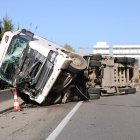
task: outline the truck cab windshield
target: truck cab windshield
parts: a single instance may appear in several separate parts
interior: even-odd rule
[[[5,81],[12,85],[13,85],[14,80],[16,72],[17,69],[19,65],[19,61],[21,57],[24,50],[28,44],[29,40],[27,39],[22,35],[18,35],[13,37],[10,44],[8,48],[2,64],[1,66],[0,73],[0,78]]]

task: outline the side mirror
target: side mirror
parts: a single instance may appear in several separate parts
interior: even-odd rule
[[[25,29],[22,29],[20,33],[18,34],[22,33],[25,34],[33,39],[34,33],[31,32]]]

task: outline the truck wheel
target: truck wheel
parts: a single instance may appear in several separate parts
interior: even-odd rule
[[[91,60],[89,66],[92,67],[101,67],[101,62],[99,61]]]
[[[94,88],[89,88],[88,91],[90,99],[91,100],[101,99],[100,98],[100,89]]]
[[[135,94],[136,92],[136,88],[129,88],[124,91],[128,94]]]
[[[126,62],[131,63],[135,63],[135,58],[128,58],[128,61]]]
[[[118,89],[120,94],[128,94],[126,92],[126,88],[120,88]]]
[[[116,57],[115,60],[116,63],[127,63],[127,57]]]
[[[91,94],[95,94],[93,93],[100,94],[100,89],[98,88],[94,88],[92,87],[88,89],[88,93]]]
[[[102,56],[99,54],[95,54],[91,56],[90,59],[93,60],[98,60],[96,61],[102,60]]]
[[[74,73],[78,73],[83,70],[86,69],[87,65],[87,63],[85,59],[81,56],[77,54],[70,53],[69,56],[71,59],[72,57],[72,62],[70,64],[68,69],[70,69],[68,70]]]
[[[100,94],[89,94],[90,100],[95,100],[100,99]]]

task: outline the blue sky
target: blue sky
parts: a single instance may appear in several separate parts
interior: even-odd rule
[[[86,51],[90,52],[92,47],[96,42],[101,41],[106,41],[109,45],[118,44],[140,44],[140,0],[114,0],[116,1],[110,0],[8,0],[6,1],[0,0],[1,5],[0,10],[0,20],[7,14],[12,20],[16,27],[19,25],[21,28],[25,28],[29,29],[39,35],[55,42],[62,45],[66,43],[70,44],[77,51],[81,46]],[[36,31],[35,30],[36,25],[38,27]],[[31,29],[30,27],[30,23],[32,23]]]

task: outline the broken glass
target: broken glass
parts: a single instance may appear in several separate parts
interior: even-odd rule
[[[19,36],[14,36],[13,39],[12,39],[7,51],[7,52],[3,61],[0,69],[0,78],[10,84],[13,85],[13,82],[15,81],[14,77],[15,78],[16,71],[19,65],[19,61],[22,55],[23,51],[26,47],[29,41],[27,39],[23,38],[22,37],[18,35]]]

